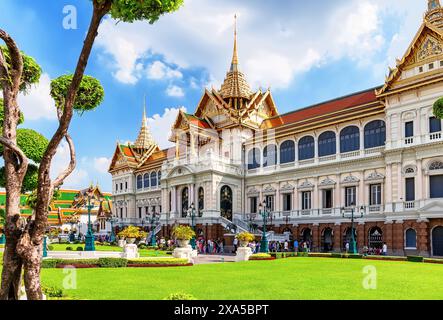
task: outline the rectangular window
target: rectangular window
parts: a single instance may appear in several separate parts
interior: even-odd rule
[[[156,211],[156,206],[152,206],[152,211],[150,212],[154,213],[158,213]]]
[[[257,213],[257,197],[251,197],[250,200],[250,209],[251,213]]]
[[[120,217],[123,218],[123,208],[120,208]]]
[[[409,121],[411,122],[406,122],[405,125],[405,136],[406,138],[411,137],[415,136],[414,135],[414,125],[413,121]]]
[[[346,187],[345,190],[345,206],[347,207],[351,207],[356,205],[356,187],[354,186],[352,187]]]
[[[269,195],[265,197],[266,204],[269,211],[270,210],[272,213],[274,210],[274,196],[270,195]]]
[[[292,210],[292,194],[284,194],[283,197],[283,211],[287,212]]]
[[[381,205],[381,184],[373,184],[375,185],[370,185],[370,205]]]
[[[406,178],[405,181],[406,201],[414,201],[415,199],[415,178]]]
[[[302,210],[310,210],[311,208],[311,192],[309,191],[305,191],[307,192],[302,192]]]
[[[419,67],[419,72],[422,73],[423,71],[423,67]]]
[[[128,188],[128,182],[125,182],[125,190],[129,189]]]
[[[441,124],[441,120],[436,118],[437,117],[432,117],[429,119],[430,133],[440,132],[442,131]]]
[[[443,198],[443,175],[436,175],[434,176],[430,176],[430,198]]]
[[[145,214],[146,216],[149,215],[149,207],[145,207]]]
[[[430,70],[434,69],[434,63],[432,63],[428,65],[429,69]]]
[[[333,196],[333,190],[331,189],[326,189],[328,190],[323,190],[323,208],[325,209],[329,209],[333,207],[333,200],[332,194]]]
[[[118,191],[118,184],[115,185],[115,190]]]
[[[138,212],[139,210],[138,214],[139,212],[139,219],[143,218],[142,217],[142,207],[137,208],[139,209]]]
[[[120,190],[123,190],[123,183],[120,183]]]

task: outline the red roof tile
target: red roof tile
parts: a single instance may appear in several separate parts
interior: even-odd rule
[[[375,88],[373,88],[368,90],[356,93],[340,98],[315,105],[278,116],[265,120],[263,123],[265,128],[273,128],[297,122],[308,120],[319,116],[323,116],[355,107],[378,101],[375,94]]]

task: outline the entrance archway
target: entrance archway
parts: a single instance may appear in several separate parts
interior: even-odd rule
[[[333,232],[331,228],[328,227],[323,230],[322,235],[321,242],[322,240],[321,246],[321,250],[324,252],[328,252],[332,251],[333,247]]]
[[[233,217],[233,212],[232,214],[233,206],[233,198],[232,189],[228,186],[224,186],[221,188],[220,207],[221,216],[231,221],[232,221]]]
[[[370,250],[378,250],[382,249],[383,245],[383,234],[382,230],[378,227],[374,227],[369,230],[369,233],[368,246]]]
[[[443,256],[443,226],[438,226],[433,229],[432,234],[432,251],[433,256]]]

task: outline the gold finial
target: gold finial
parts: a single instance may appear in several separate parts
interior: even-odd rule
[[[428,0],[428,11],[435,10],[433,9],[439,8],[441,7],[440,2],[439,0]]]
[[[234,42],[233,57],[231,65],[231,71],[238,71],[238,60],[237,41],[237,14],[235,14],[234,17]]]

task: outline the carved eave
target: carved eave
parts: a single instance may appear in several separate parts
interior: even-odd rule
[[[416,53],[426,36],[430,34],[435,38],[443,42],[443,32],[438,28],[430,23],[425,21],[421,26],[405,53],[402,59],[397,59],[397,63],[396,68],[392,69],[390,67],[390,71],[385,81],[385,85],[383,87],[376,91],[376,95],[379,96],[388,94],[390,90],[392,90],[394,85],[399,79],[403,71],[409,66],[415,62],[413,60]],[[427,76],[426,74],[421,75],[423,78]],[[425,58],[422,62],[426,62]]]
[[[270,114],[266,115],[265,119],[266,118],[273,117],[277,115],[278,115],[278,111],[270,90],[269,89],[264,93],[263,94],[260,90],[256,92],[251,100],[247,105],[246,109],[241,111],[240,116],[243,118],[247,118],[252,112],[257,110],[260,107],[261,103],[262,105],[265,101],[270,110]]]
[[[126,158],[126,157],[121,150],[120,145],[121,144],[117,143],[116,147],[108,172],[111,173],[117,170],[125,168],[130,168],[130,166]]]

